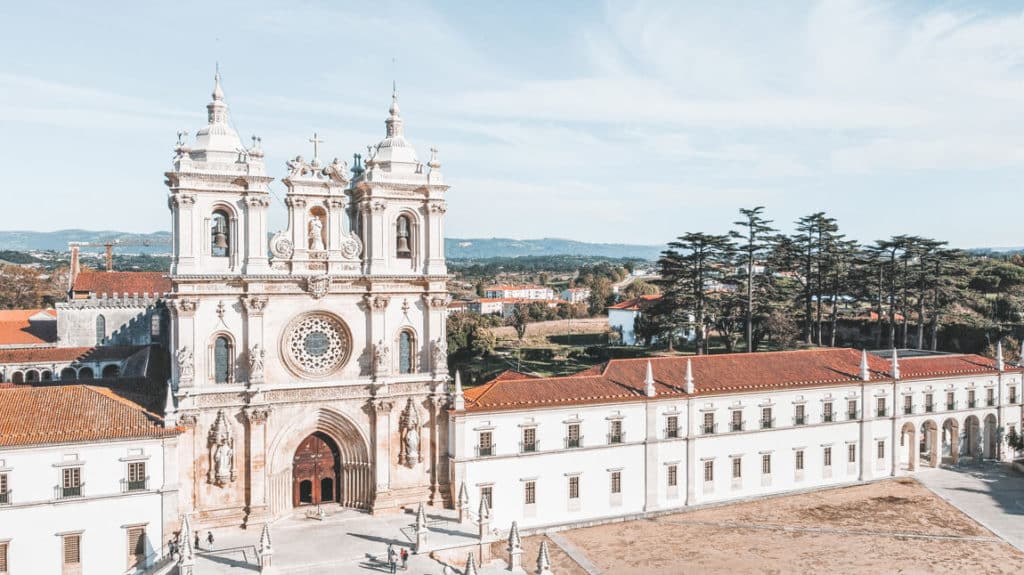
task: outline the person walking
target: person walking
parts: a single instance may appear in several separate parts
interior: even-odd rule
[[[201,549],[200,544],[200,535],[198,531],[196,531],[194,539],[195,539],[194,544],[195,550],[198,551]]]
[[[389,543],[387,550],[387,559],[389,568],[391,573],[393,574],[397,572],[397,555],[392,544]]]
[[[400,555],[402,566],[402,570],[405,571],[407,570],[407,564],[409,556],[408,550],[406,548],[402,548]]]
[[[214,548],[214,536],[212,533],[212,531],[208,531],[207,540],[209,548],[212,551]]]

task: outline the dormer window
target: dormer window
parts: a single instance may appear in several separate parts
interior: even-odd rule
[[[216,257],[228,257],[230,250],[230,220],[228,214],[222,210],[215,210],[212,215],[210,220],[211,246],[211,256]]]
[[[396,258],[411,259],[412,255],[411,223],[408,216],[402,215],[396,220]]]

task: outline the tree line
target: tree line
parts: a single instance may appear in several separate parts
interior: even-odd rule
[[[1024,262],[1020,256],[975,255],[949,247],[945,241],[911,235],[897,235],[865,245],[847,238],[835,219],[820,211],[797,219],[790,234],[780,233],[761,206],[742,210],[727,234],[686,233],[668,244],[658,261],[663,297],[637,318],[636,334],[647,342],[660,341],[671,349],[683,334],[691,334],[696,353],[708,353],[713,337],[728,351],[757,351],[767,345],[780,350],[799,344],[823,346],[856,345],[879,348],[897,347],[938,350],[943,331],[954,326],[982,332],[988,342],[1010,333],[1021,319]],[[945,347],[962,347],[968,344],[953,342]],[[979,351],[972,349],[953,349],[949,351]]]

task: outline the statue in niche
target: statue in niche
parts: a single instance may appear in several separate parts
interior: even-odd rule
[[[185,381],[190,381],[193,377],[193,354],[189,346],[186,345],[179,349],[176,354],[176,358],[179,374],[179,379]]]
[[[377,377],[388,375],[390,363],[390,350],[383,340],[380,340],[374,348],[374,372]]]
[[[415,466],[420,460],[420,424],[418,412],[412,398],[409,398],[400,419],[400,432],[402,436],[402,440],[400,456],[400,463],[409,467]]]
[[[208,447],[210,451],[210,469],[208,475],[209,483],[222,487],[228,483],[235,481],[237,477],[231,428],[224,410],[219,410],[214,423],[210,430],[208,437]]]
[[[313,251],[322,251],[326,249],[323,238],[323,222],[319,216],[313,216],[310,221],[309,226],[309,249]]]
[[[448,359],[448,349],[446,341],[444,338],[437,338],[432,343],[433,366],[435,374],[440,374],[447,373],[448,369],[447,361]]]
[[[249,352],[250,376],[250,380],[259,381],[263,379],[265,351],[259,343],[253,345]]]

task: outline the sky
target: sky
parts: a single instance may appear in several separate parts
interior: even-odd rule
[[[1024,246],[1024,221],[1017,211],[1024,171],[1024,5],[1012,2],[605,2],[260,2],[34,2],[0,3],[0,116],[0,230],[77,228],[145,232],[170,228],[163,173],[170,168],[177,130],[196,131],[203,123],[218,62],[233,123],[243,138],[260,135],[271,175],[284,178],[286,158],[313,153],[308,139],[315,130],[324,140],[321,157],[349,159],[383,137],[392,84],[396,81],[407,134],[424,162],[435,144],[449,185],[448,237],[568,238],[585,241],[661,244],[687,232],[726,233],[742,208],[759,206],[786,232],[799,216],[826,210],[849,237],[865,242],[903,233],[939,238],[956,247]],[[284,185],[276,182],[271,228],[285,226]]]

